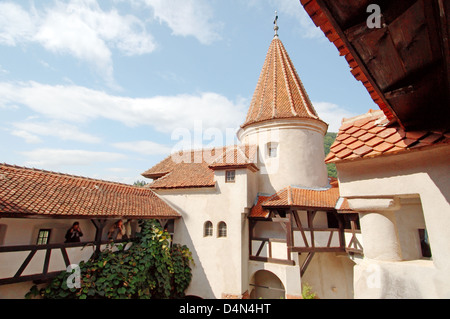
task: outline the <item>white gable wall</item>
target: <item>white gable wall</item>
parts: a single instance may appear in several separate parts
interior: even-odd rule
[[[215,170],[215,178],[216,184],[215,188],[176,189],[172,190],[157,190],[158,194],[176,209],[183,217],[175,222],[174,242],[187,245],[193,254],[195,265],[193,269],[193,278],[191,284],[185,294],[206,298],[221,298],[226,295],[241,296],[248,288],[248,280],[246,273],[248,257],[248,227],[246,215],[252,206],[255,196],[254,187],[248,185],[254,185],[256,177],[254,173],[246,169],[237,169],[234,183],[225,183],[225,170]],[[225,222],[227,226],[227,237],[218,239],[218,226],[219,222]],[[213,227],[213,236],[204,238],[204,223],[211,220]]]

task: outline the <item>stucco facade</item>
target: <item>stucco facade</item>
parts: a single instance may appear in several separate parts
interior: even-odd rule
[[[363,235],[365,259],[355,267],[355,298],[450,298],[450,292],[450,248],[449,244],[450,210],[449,202],[450,194],[450,147],[446,145],[438,145],[431,148],[382,157],[337,163],[341,195],[348,198],[350,207],[360,212],[361,230]],[[427,229],[432,258],[422,256],[418,229]]]

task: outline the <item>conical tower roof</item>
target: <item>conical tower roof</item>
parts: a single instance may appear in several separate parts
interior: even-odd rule
[[[270,120],[279,119],[307,118],[321,121],[318,116],[295,69],[293,64],[283,44],[276,33],[269,47],[266,57],[248,112],[245,122],[240,126],[243,128],[253,124]]]

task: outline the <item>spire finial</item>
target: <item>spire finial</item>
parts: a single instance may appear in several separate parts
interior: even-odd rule
[[[274,37],[278,37],[278,33],[277,32],[279,28],[277,24],[278,17],[277,12],[276,10],[275,12],[275,19],[273,23],[274,23],[274,28],[275,34],[274,32]]]

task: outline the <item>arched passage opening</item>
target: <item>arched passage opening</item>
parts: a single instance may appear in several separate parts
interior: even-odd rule
[[[279,278],[273,273],[269,271],[265,270],[258,270],[253,276],[250,283],[251,290],[250,297],[252,299],[285,299],[285,288],[283,284]]]

